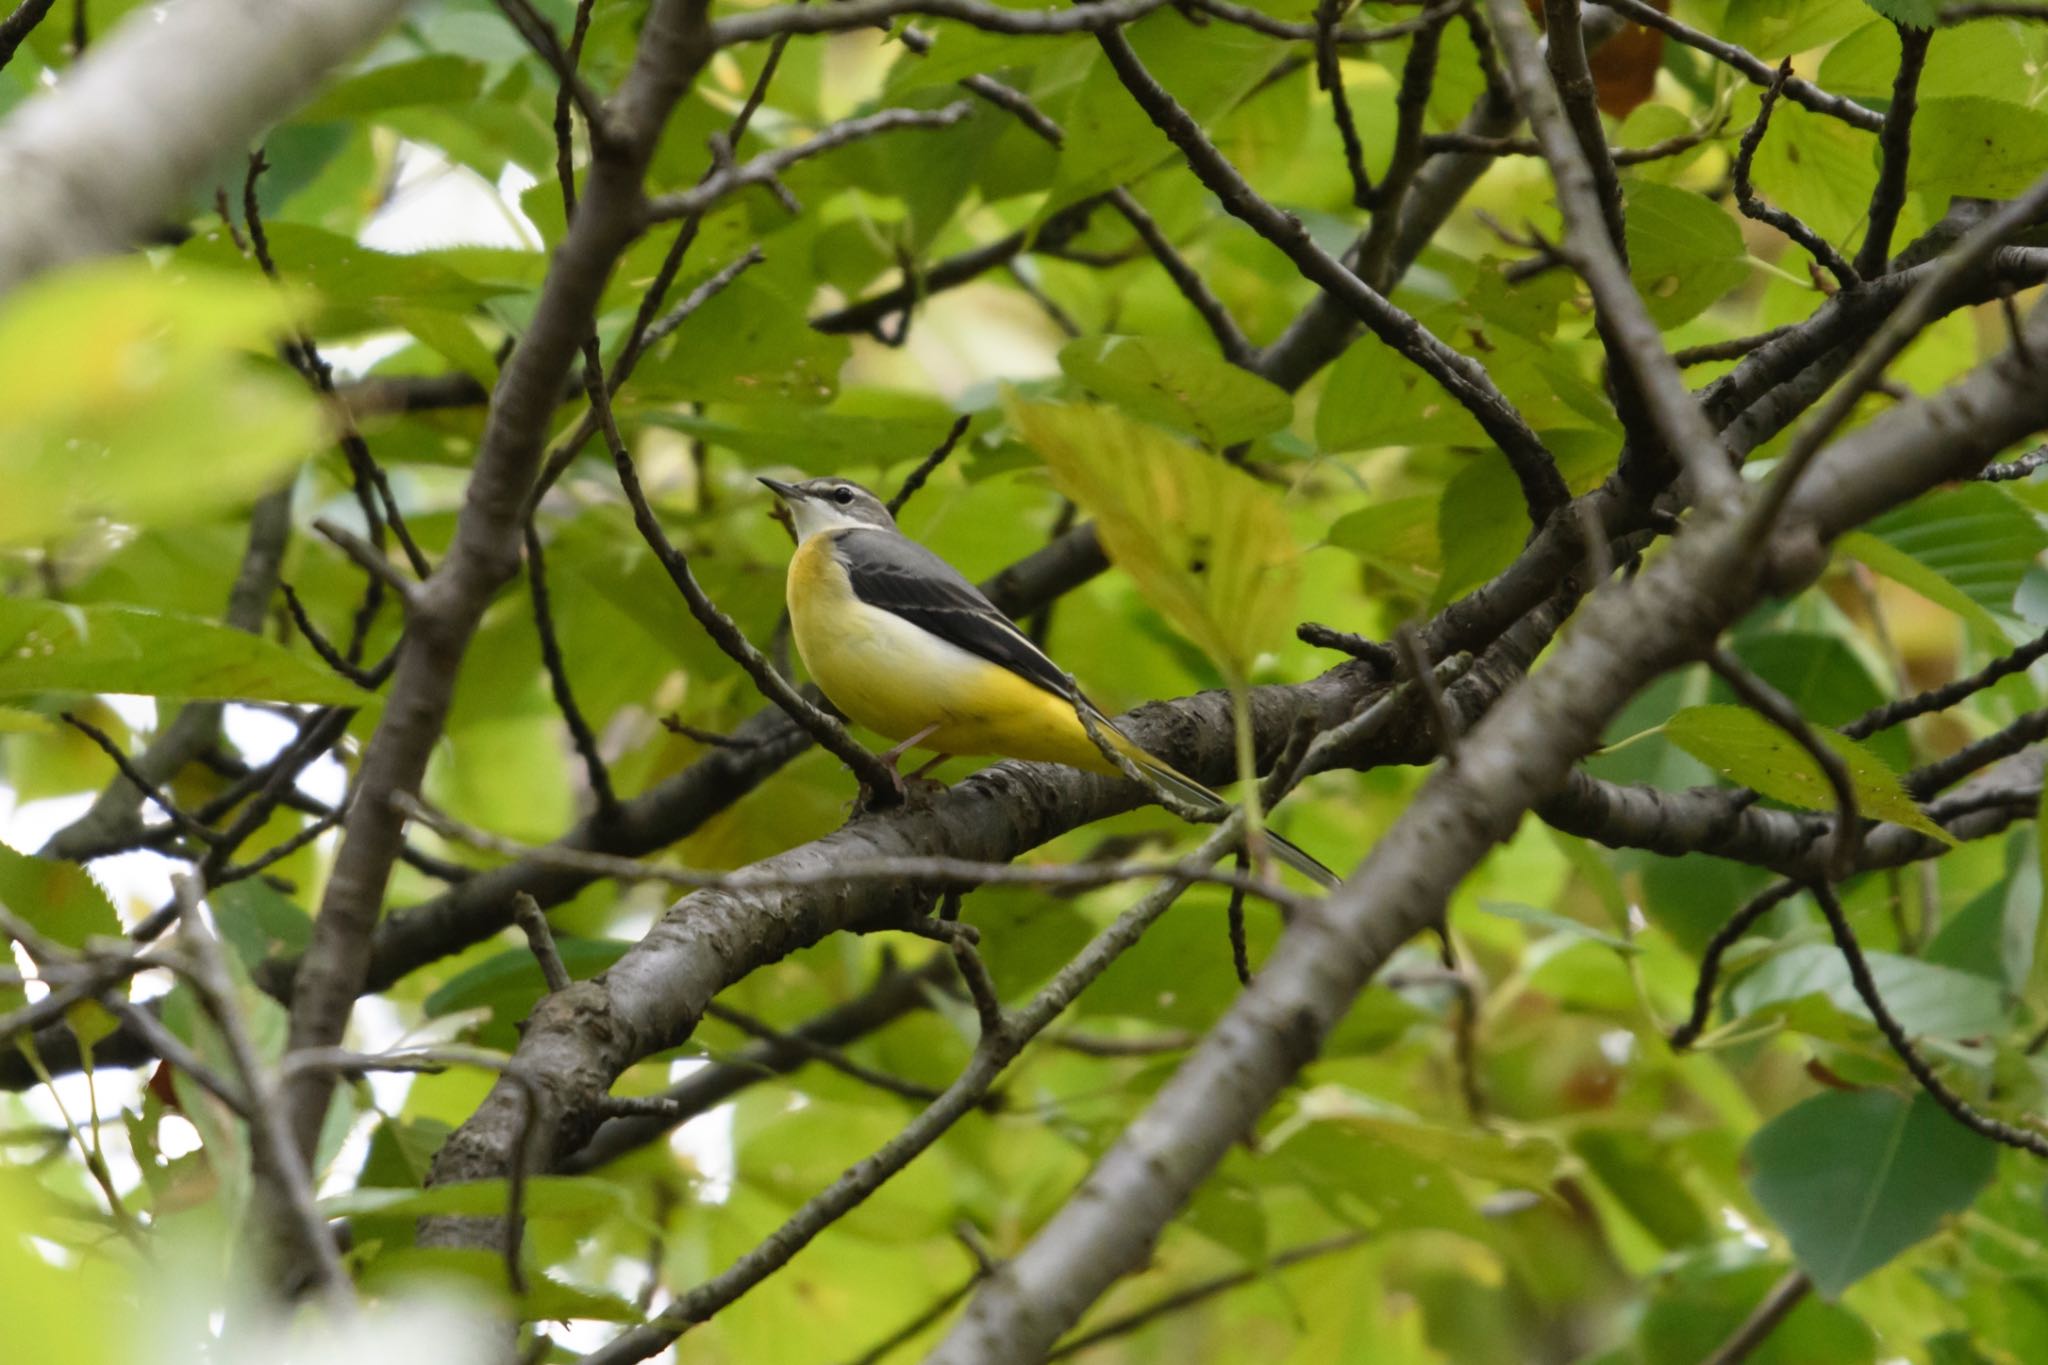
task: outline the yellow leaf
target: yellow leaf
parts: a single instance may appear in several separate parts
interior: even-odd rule
[[[1008,404],[1011,423],[1051,469],[1061,490],[1094,520],[1109,559],[1131,576],[1150,603],[1215,661],[1234,685],[1243,682],[1256,655],[1282,640],[1291,627],[1300,575],[1299,552],[1282,505],[1270,490],[1216,456],[1204,454],[1159,430],[1104,406],[1017,402]]]

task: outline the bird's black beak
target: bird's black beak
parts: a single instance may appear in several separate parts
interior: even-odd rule
[[[786,502],[793,501],[804,496],[803,490],[792,484],[764,476],[759,476],[757,480]]]

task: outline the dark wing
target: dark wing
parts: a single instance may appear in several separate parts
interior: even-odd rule
[[[1073,680],[1024,635],[983,593],[936,554],[900,535],[880,530],[854,529],[834,534],[833,547],[850,580],[853,591],[865,603],[890,612],[971,653],[1005,667],[1059,697],[1074,701],[1077,692]]]

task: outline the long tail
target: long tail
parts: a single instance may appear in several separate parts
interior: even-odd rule
[[[1216,792],[1188,777],[1143,749],[1112,728],[1109,733],[1124,741],[1118,747],[1143,771],[1169,793],[1188,803],[1220,814],[1232,810],[1232,805]],[[1334,887],[1341,880],[1333,871],[1300,847],[1280,836],[1268,827],[1263,831],[1265,840],[1279,859],[1324,887]]]

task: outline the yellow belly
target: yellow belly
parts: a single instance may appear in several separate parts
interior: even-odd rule
[[[941,754],[998,756],[1062,763],[1096,772],[1116,771],[1096,750],[1070,704],[1006,669],[947,642],[898,616],[858,602],[824,535],[807,538],[791,561],[788,596],[794,641],[808,672],[836,707],[859,724],[899,742],[936,726],[917,746]]]

